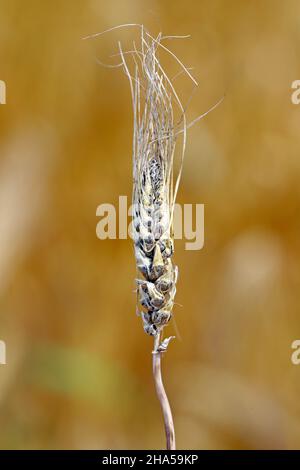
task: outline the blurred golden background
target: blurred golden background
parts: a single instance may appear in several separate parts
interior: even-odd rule
[[[0,78],[7,84],[7,104],[0,107],[0,338],[7,344],[7,365],[0,365],[0,448],[5,449],[163,448],[164,442],[162,419],[151,376],[152,339],[144,334],[140,319],[136,317],[134,288],[135,264],[131,240],[99,240],[96,236],[96,207],[104,202],[117,204],[119,195],[131,195],[132,114],[129,85],[120,69],[106,69],[97,64],[95,57],[105,62],[115,61],[108,56],[117,51],[117,39],[126,41],[132,31],[118,31],[94,40],[82,42],[81,37],[124,23],[143,23],[154,34],[192,34],[191,40],[171,42],[170,47],[192,71],[200,83],[188,110],[193,119],[226,94],[223,104],[189,131],[186,159],[178,202],[205,204],[205,247],[200,251],[184,251],[184,241],[176,242],[175,259],[180,271],[175,316],[180,337],[171,344],[163,363],[165,382],[174,412],[178,448],[221,449],[300,448],[300,368],[291,363],[291,341],[300,338],[300,251],[299,240],[300,162],[299,130],[300,108],[291,103],[291,82],[300,78],[300,5],[298,1],[179,0],[68,1],[2,0],[0,4]],[[166,333],[177,334],[172,322]]]

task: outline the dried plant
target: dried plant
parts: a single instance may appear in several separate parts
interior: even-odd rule
[[[167,445],[167,449],[175,449],[175,432],[171,410],[161,377],[161,355],[166,349],[171,338],[167,338],[161,343],[161,336],[163,328],[171,319],[176,291],[176,283],[179,269],[172,263],[172,256],[174,251],[173,222],[174,206],[180,175],[174,189],[173,182],[173,166],[176,141],[176,132],[183,130],[185,143],[186,126],[184,111],[170,80],[164,71],[158,58],[158,50],[162,45],[162,34],[154,38],[141,27],[141,47],[138,51],[135,45],[132,54],[134,61],[134,76],[130,74],[123,52],[119,44],[123,65],[131,85],[134,121],[133,156],[133,233],[136,263],[138,270],[142,276],[136,280],[137,286],[138,300],[141,306],[140,314],[145,332],[154,337],[153,364],[153,373],[157,392],[163,411]],[[175,127],[173,104],[174,97],[182,110],[183,124],[182,130]]]
[[[153,372],[157,394],[163,411],[167,445],[167,449],[175,449],[175,433],[171,410],[161,377],[161,355],[166,351],[172,336],[162,340],[163,329],[171,319],[176,291],[176,283],[179,269],[171,262],[174,251],[173,222],[175,201],[180,181],[185,150],[187,129],[207,114],[201,115],[187,126],[185,111],[171,80],[162,66],[159,56],[160,51],[166,52],[178,63],[181,69],[180,73],[185,73],[197,87],[197,83],[188,70],[176,56],[163,44],[164,40],[172,38],[183,38],[183,36],[162,36],[161,32],[155,39],[142,25],[126,24],[88,37],[95,37],[118,28],[136,26],[140,28],[139,46],[134,42],[131,50],[123,51],[121,43],[118,43],[121,62],[114,67],[122,66],[129,80],[132,98],[134,119],[133,148],[133,235],[137,270],[140,275],[136,280],[138,302],[140,306],[137,310],[142,319],[145,332],[154,337],[153,362]],[[176,144],[179,134],[182,139],[181,148],[179,152],[179,169],[174,185],[174,163]],[[176,123],[175,115],[180,115]]]

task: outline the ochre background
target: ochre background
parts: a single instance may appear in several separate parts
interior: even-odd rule
[[[154,391],[151,374],[152,340],[143,333],[140,319],[136,317],[134,288],[135,268],[131,240],[101,241],[96,238],[96,207],[103,202],[117,203],[119,195],[131,195],[132,114],[128,81],[119,69],[106,69],[96,63],[95,56],[104,62],[117,61],[109,56],[117,51],[117,40],[128,41],[134,31],[118,31],[92,41],[82,41],[81,37],[123,23],[144,23],[153,34],[192,34],[189,40],[168,43],[200,82],[188,111],[191,119],[205,111],[225,93],[225,102],[190,131],[179,199],[181,203],[205,203],[205,248],[199,252],[185,251],[183,241],[176,242],[175,259],[180,271],[175,316],[180,337],[171,344],[163,363],[165,382],[173,408],[179,448],[220,449],[300,448],[300,366],[291,365],[292,341],[300,338],[300,268],[299,226],[300,166],[299,139],[300,108],[291,103],[291,82],[300,78],[300,1],[176,0],[70,1],[2,0],[0,4],[0,78],[7,83],[7,104],[0,109],[0,338],[7,343],[7,365],[0,367],[0,448],[163,448],[164,442],[161,414]],[[190,84],[180,78],[178,88],[188,97]],[[173,322],[166,332],[175,334]]]

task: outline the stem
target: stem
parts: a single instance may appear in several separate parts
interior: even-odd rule
[[[154,338],[153,365],[153,374],[155,385],[156,391],[161,407],[163,414],[164,423],[166,438],[166,442],[167,450],[176,450],[175,436],[175,432],[173,420],[172,413],[167,395],[163,384],[161,370],[161,353],[158,349],[160,342],[160,331]]]

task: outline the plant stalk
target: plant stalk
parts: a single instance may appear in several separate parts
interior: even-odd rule
[[[154,339],[153,364],[153,374],[155,385],[156,391],[161,407],[163,415],[166,438],[166,446],[167,450],[176,450],[175,433],[174,425],[171,408],[169,402],[163,383],[162,379],[161,368],[161,357],[162,353],[159,349],[160,341],[160,332],[158,332]]]

